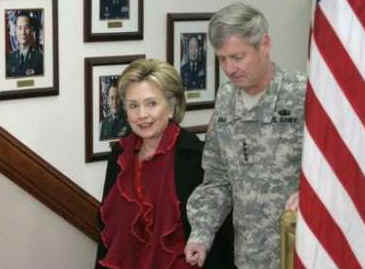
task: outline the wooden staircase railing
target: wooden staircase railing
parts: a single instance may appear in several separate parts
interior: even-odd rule
[[[15,138],[2,128],[0,126],[0,172],[29,193],[67,221],[76,227],[90,238],[96,241],[99,236],[97,224],[97,217],[99,202],[79,187],[68,178]]]

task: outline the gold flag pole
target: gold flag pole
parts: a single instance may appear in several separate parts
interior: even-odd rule
[[[281,254],[280,261],[280,269],[294,269],[294,260],[295,238],[295,234],[296,220],[297,216],[295,211],[289,210],[285,210],[280,220],[280,231],[281,243],[280,256]]]

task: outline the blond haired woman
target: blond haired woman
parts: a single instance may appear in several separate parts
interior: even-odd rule
[[[201,161],[203,143],[194,135],[181,128],[179,124],[183,118],[185,110],[185,96],[180,76],[170,64],[154,59],[142,59],[134,62],[127,67],[122,74],[118,85],[132,134],[119,140],[119,150],[114,150],[108,164],[103,201],[100,210],[103,227],[101,234],[102,242],[99,246],[97,268],[142,269],[182,269],[197,268],[185,262],[184,249],[190,231],[190,226],[187,221],[185,205],[190,194],[197,185],[201,183],[203,172],[200,165]],[[232,229],[228,223],[217,239],[210,252],[205,268],[233,268],[233,248],[231,238]]]

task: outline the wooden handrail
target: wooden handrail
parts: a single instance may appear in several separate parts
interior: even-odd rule
[[[99,202],[83,190],[72,181],[14,137],[0,126],[0,173],[2,173],[19,186],[31,194],[45,205],[88,236],[95,241],[98,240],[99,234],[97,223],[97,218]]]

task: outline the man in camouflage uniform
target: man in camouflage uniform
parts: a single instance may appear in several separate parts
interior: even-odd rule
[[[192,231],[185,250],[186,259],[189,264],[202,266],[207,252],[211,245],[215,233],[233,207],[233,221],[235,233],[235,264],[240,269],[278,269],[280,245],[279,221],[289,197],[297,191],[301,160],[302,141],[304,121],[304,106],[306,78],[300,74],[290,74],[271,62],[270,56],[271,42],[268,32],[267,21],[261,12],[243,3],[238,3],[226,7],[216,13],[212,18],[209,25],[209,38],[215,49],[221,65],[229,81],[221,87],[218,93],[214,114],[207,134],[202,165],[205,171],[204,181],[192,194],[187,205],[188,215]]]

